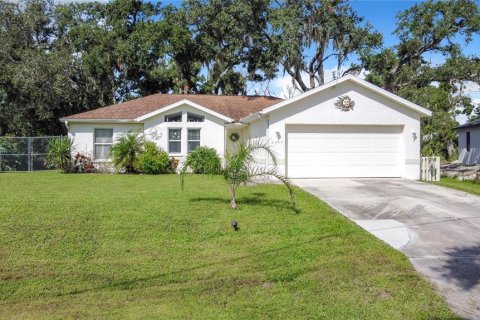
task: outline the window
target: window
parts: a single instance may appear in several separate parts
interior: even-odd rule
[[[199,146],[200,146],[200,129],[188,129],[188,152],[190,152],[194,150]]]
[[[169,141],[168,146],[169,153],[181,153],[181,129],[169,129],[169,133],[168,137]]]
[[[466,132],[466,146],[467,152],[470,152],[470,147],[471,141],[469,140],[471,140],[470,136],[470,132]]]
[[[165,122],[182,122],[182,113],[181,112],[177,113],[168,115],[165,116]]]
[[[204,116],[198,115],[188,112],[187,115],[187,122],[204,122]]]
[[[108,158],[108,154],[113,143],[113,129],[95,129],[94,132],[94,158],[97,159],[106,159]]]

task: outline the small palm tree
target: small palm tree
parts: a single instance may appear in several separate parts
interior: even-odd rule
[[[112,160],[112,162],[117,169],[125,169],[125,173],[133,173],[138,167],[139,155],[144,151],[145,143],[145,139],[144,135],[139,132],[134,132],[130,131],[123,134],[116,138],[114,144],[111,148],[109,153]]]
[[[52,166],[58,169],[61,169],[64,173],[68,173],[72,171],[72,154],[73,140],[68,137],[61,137],[59,138],[54,138],[50,139],[48,143],[46,159],[47,164]]]
[[[236,196],[236,192],[239,186],[253,181],[255,178],[274,177],[281,181],[288,189],[293,207],[295,207],[294,194],[293,188],[288,180],[285,176],[278,172],[277,165],[277,160],[275,155],[266,142],[254,141],[246,144],[238,143],[235,152],[225,155],[225,162],[222,171],[223,176],[229,186],[230,198],[230,205],[232,209],[237,209]],[[263,151],[272,159],[272,168],[265,168],[259,165],[255,161],[255,155]],[[181,177],[181,184],[183,190],[185,172],[182,172]]]

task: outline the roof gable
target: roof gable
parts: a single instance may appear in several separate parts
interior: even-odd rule
[[[228,122],[234,122],[234,119],[231,118],[219,113],[195,103],[190,101],[186,99],[183,99],[166,107],[158,109],[154,111],[134,119],[137,122],[141,122],[157,115],[168,111],[183,105],[187,105],[207,113],[217,117]]]
[[[241,119],[242,122],[248,122],[256,118],[260,114],[264,115],[281,108],[286,107],[295,102],[320,93],[325,90],[341,84],[350,81],[384,97],[396,102],[402,106],[417,112],[423,116],[431,116],[431,111],[392,93],[368,82],[358,77],[351,75],[347,75],[343,77],[332,81],[287,100],[282,101],[274,105],[268,107],[260,111]]]

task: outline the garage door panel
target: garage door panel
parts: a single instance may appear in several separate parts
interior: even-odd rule
[[[371,139],[362,138],[360,139],[355,139],[350,137],[345,139],[344,140],[344,148],[345,148],[350,152],[365,152],[366,150],[370,151],[371,147]]]
[[[343,155],[342,153],[323,153],[311,158],[316,159],[316,163],[321,165],[324,166],[340,166],[340,162],[339,159],[344,156]]]
[[[398,139],[394,139],[391,138],[387,139],[375,139],[373,142],[373,152],[383,152],[398,153]]]
[[[373,160],[373,154],[369,153],[349,153],[344,155],[344,163],[348,164],[349,165],[371,165]]]
[[[393,153],[376,153],[374,154],[373,155],[373,160],[375,165],[390,165],[396,161],[397,159],[397,154]]]
[[[320,153],[339,153],[343,152],[343,146],[338,144],[338,140],[334,139],[330,139],[320,138],[313,142],[309,145],[309,151],[311,151],[312,147],[316,147]]]
[[[402,177],[402,172],[400,146],[402,128],[397,126],[298,126],[287,126],[287,173],[290,178],[327,177]]]

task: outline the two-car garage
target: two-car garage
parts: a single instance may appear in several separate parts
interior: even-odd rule
[[[399,126],[331,125],[286,125],[287,138],[286,155],[287,175],[292,178],[354,177],[402,177],[402,154],[401,135],[403,128]]]
[[[263,130],[267,132],[265,136],[277,157],[279,169],[289,178],[299,179],[304,178],[399,178],[420,179],[421,118],[432,115],[430,111],[424,108],[355,76],[348,75],[266,108],[245,119],[249,124],[250,137],[260,137]]]

